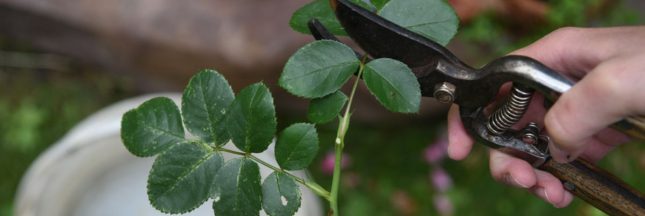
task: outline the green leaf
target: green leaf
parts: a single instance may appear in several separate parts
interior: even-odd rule
[[[165,213],[183,213],[188,212],[198,207],[210,197],[210,192],[214,184],[215,174],[224,162],[222,155],[218,152],[214,152],[207,146],[196,143],[182,143],[168,150],[156,158],[148,177],[148,196],[151,203],[155,208]]]
[[[214,200],[213,207],[215,215],[222,216],[229,216],[227,215],[237,216],[258,215],[261,208],[262,196],[260,181],[260,174],[258,165],[249,159],[243,158],[237,158],[229,161],[218,171],[215,179],[216,185],[212,194]]]
[[[295,31],[307,34],[311,34],[308,28],[308,22],[312,19],[318,19],[332,34],[337,35],[346,35],[346,33],[339,22],[336,18],[334,13],[331,8],[329,0],[316,0],[302,7],[295,12],[293,14],[289,22],[290,27]]]
[[[421,94],[419,84],[415,76],[409,68],[403,63],[393,59],[381,58],[372,61],[365,65],[363,79],[371,93],[376,96],[379,102],[389,110],[394,112],[409,113],[417,112],[419,108]]]
[[[371,4],[375,6],[377,10],[381,10],[383,7],[389,0],[370,0]]]
[[[446,1],[442,0],[391,0],[383,6],[379,13],[383,17],[410,30],[418,33],[442,45],[446,45],[456,33],[459,21],[454,11]]]
[[[275,151],[276,160],[280,166],[282,168],[286,170],[298,170],[306,168],[312,161],[314,159],[319,148],[318,143],[319,145],[318,137],[315,126],[313,124],[303,123],[296,123],[288,127],[282,131],[276,142]]]
[[[251,152],[258,153],[266,150],[276,133],[276,118],[275,109],[272,96],[269,90],[262,82],[251,85],[241,90],[238,94],[236,98],[231,104],[228,109],[227,124],[229,133],[233,142],[237,148],[245,152]]]
[[[298,186],[293,179],[281,172],[272,172],[264,181],[262,185],[263,201],[263,208],[266,213],[271,216],[289,216],[294,215],[301,205],[301,194]]]
[[[133,154],[140,157],[145,157],[154,155],[162,152],[176,144],[184,142],[184,133],[179,110],[172,100],[164,97],[158,97],[146,101],[137,108],[131,110],[124,114],[121,123],[121,138],[126,148]]]
[[[189,131],[194,135],[208,142],[213,142],[218,146],[224,144],[229,140],[229,136],[226,127],[225,117],[226,109],[234,99],[234,95],[232,90],[225,78],[215,70],[203,70],[191,79],[183,94],[182,101],[182,112],[184,123]]]
[[[310,103],[307,116],[309,120],[315,123],[324,123],[328,122],[332,120],[336,117],[343,107],[348,99],[346,95],[340,91],[336,91],[336,92],[321,98],[312,99]]]
[[[287,62],[279,80],[280,86],[295,95],[307,98],[316,98],[324,96],[337,91],[354,73],[358,69],[360,62],[356,56],[352,49],[341,43],[329,40],[320,40],[308,44],[298,50]]]

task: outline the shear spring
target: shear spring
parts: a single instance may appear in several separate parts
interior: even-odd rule
[[[495,135],[501,135],[513,125],[519,121],[526,111],[530,103],[531,98],[534,90],[524,87],[514,85],[511,91],[509,98],[502,107],[496,110],[491,116],[488,121],[487,128],[489,132]]]

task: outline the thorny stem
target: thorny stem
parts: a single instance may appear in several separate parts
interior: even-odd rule
[[[335,139],[335,158],[333,175],[332,182],[330,199],[329,199],[331,211],[334,216],[339,216],[338,201],[338,193],[340,185],[341,168],[342,160],[342,156],[344,145],[344,139],[349,126],[350,119],[351,115],[350,111],[354,96],[364,68],[365,58],[361,62],[357,76],[353,85],[345,111],[342,117],[339,122],[339,125],[336,138]]]
[[[250,153],[247,153],[234,150],[221,147],[213,147],[214,150],[228,153],[241,156],[248,158],[273,170],[277,172],[282,172],[296,181],[312,190],[316,194],[328,200],[330,199],[330,193],[316,183],[312,181],[306,181],[303,179],[273,165],[261,159],[256,157]]]

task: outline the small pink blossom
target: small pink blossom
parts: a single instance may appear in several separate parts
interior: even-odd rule
[[[324,174],[329,175],[333,175],[334,166],[335,162],[335,153],[332,151],[326,154],[321,164],[321,169]],[[343,156],[341,163],[341,169],[344,169],[350,165],[351,160],[347,154],[343,153],[342,158]]]
[[[424,152],[424,157],[427,162],[431,164],[433,164],[437,163],[445,157],[447,153],[448,139],[444,136],[443,136],[437,140],[432,144],[425,149]]]
[[[452,180],[448,173],[444,171],[441,167],[437,167],[433,169],[433,170],[430,177],[433,185],[438,191],[443,192],[444,192],[451,188],[453,184]]]
[[[453,206],[452,202],[449,198],[449,197],[444,194],[438,194],[440,195],[435,195],[433,198],[433,202],[435,207],[439,214],[444,216],[448,216],[453,214]]]

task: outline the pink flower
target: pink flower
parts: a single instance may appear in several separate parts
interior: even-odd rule
[[[435,195],[433,198],[433,202],[436,209],[440,215],[444,215],[445,216],[454,214],[453,213],[453,205],[449,197],[444,194],[438,194],[440,195]]]
[[[451,178],[448,173],[446,173],[441,167],[437,167],[433,169],[433,170],[430,177],[433,185],[438,191],[443,192],[444,192],[451,188],[453,183]]]
[[[334,166],[335,162],[335,154],[332,150],[325,155],[325,156],[321,164],[321,169],[324,174],[329,175],[333,175]],[[351,161],[348,154],[343,153],[342,158],[343,156],[341,163],[341,169],[343,169],[349,166]]]
[[[432,144],[425,149],[424,152],[424,157],[427,162],[431,164],[433,164],[437,163],[445,157],[447,153],[448,140],[447,140],[446,136],[443,136],[437,140]]]

